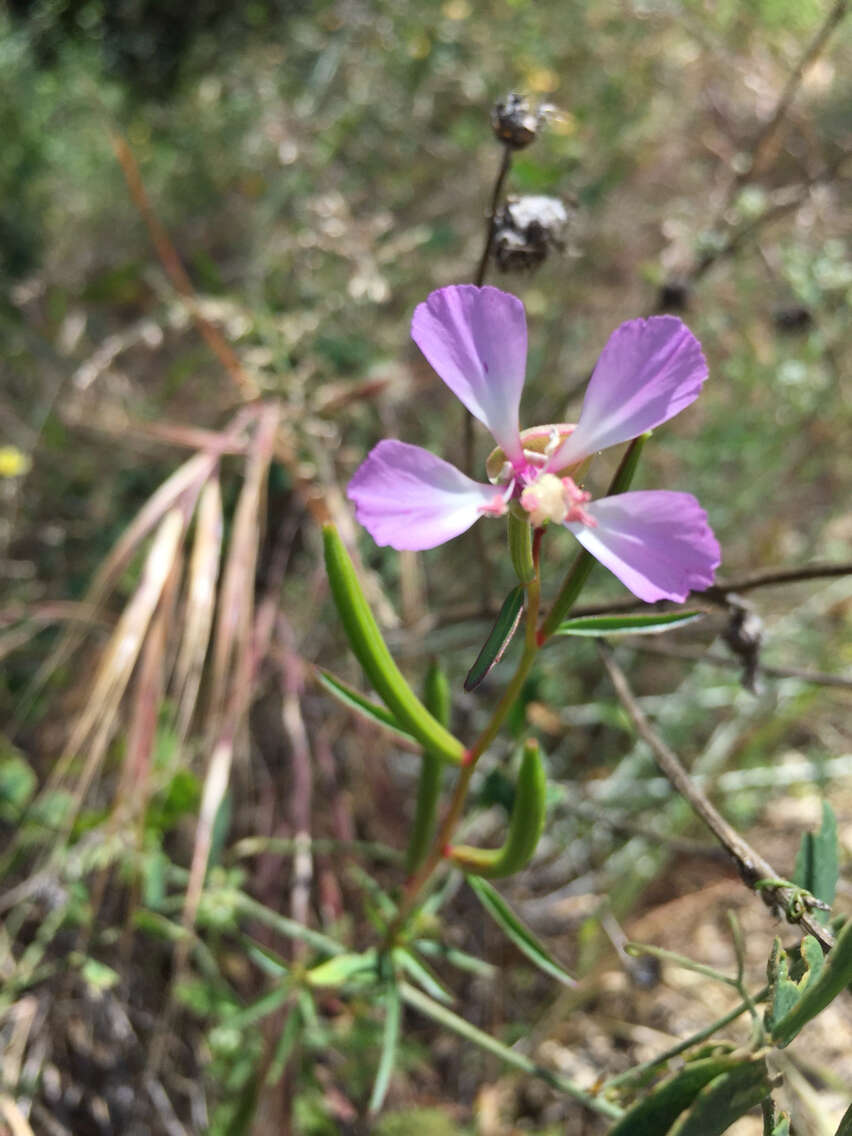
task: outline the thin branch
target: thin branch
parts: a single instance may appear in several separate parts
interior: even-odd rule
[[[186,302],[196,326],[233,381],[243,399],[251,401],[259,395],[256,385],[247,375],[234,350],[214,325],[201,314],[193,285],[167,232],[153,209],[134,155],[126,140],[116,129],[111,128],[110,138],[116,157],[122,169],[131,197],[146,225],[160,261],[173,285]]]
[[[598,640],[598,649],[617,696],[639,735],[650,748],[662,773],[710,829],[734,861],[745,884],[757,892],[773,913],[782,910],[818,941],[826,953],[833,945],[833,935],[806,911],[794,920],[788,914],[797,896],[796,888],[779,884],[775,886],[755,888],[759,881],[780,879],[772,866],[725,820],[687,773],[677,756],[655,731],[635,697],[621,668],[615,660],[612,648]]]
[[[714,604],[729,607],[728,596],[732,593],[740,594],[765,587],[781,586],[819,579],[837,578],[852,575],[852,562],[826,563],[818,562],[791,569],[773,568],[718,582],[702,592],[691,593],[681,605],[664,601],[652,606],[641,600],[633,598],[608,602],[578,605],[572,609],[572,617],[585,617],[603,615],[629,613],[639,610],[671,610],[678,607],[693,606],[704,597]],[[493,619],[497,613],[497,608],[484,611],[480,605],[464,604],[443,612],[440,621],[426,631],[478,619]]]
[[[790,75],[771,115],[755,140],[749,164],[738,176],[737,180],[740,186],[746,183],[756,171],[764,154],[779,132],[802,83],[805,73],[816,61],[824,49],[831,35],[845,16],[848,6],[848,0],[838,0],[827,15],[822,25],[806,48]]]
[[[489,209],[486,220],[486,238],[474,281],[477,286],[481,287],[485,279],[494,236],[494,224],[504,184],[512,164],[512,149],[510,145],[504,143],[501,163],[493,189]]]
[[[715,654],[697,649],[666,644],[649,644],[641,641],[637,638],[626,638],[625,643],[635,650],[648,654],[705,663],[731,669],[742,669],[742,662],[732,657]],[[792,678],[817,685],[842,689],[852,689],[852,677],[808,670],[803,668],[772,666],[759,664],[757,669],[760,674],[773,678]]]

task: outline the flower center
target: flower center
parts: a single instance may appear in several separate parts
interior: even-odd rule
[[[591,495],[580,489],[570,477],[560,478],[550,472],[540,475],[524,489],[520,496],[520,505],[529,515],[530,523],[537,527],[549,522],[560,524],[569,521],[592,525],[594,521],[581,506],[591,500]]]

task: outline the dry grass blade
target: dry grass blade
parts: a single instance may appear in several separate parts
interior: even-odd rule
[[[183,632],[175,668],[173,684],[177,707],[177,730],[180,743],[185,740],[196,704],[216,606],[216,583],[219,571],[222,542],[223,524],[221,492],[218,479],[214,477],[204,486],[198,506],[194,539],[187,580]]]
[[[195,455],[176,470],[154,493],[122,534],[101,566],[84,600],[85,604],[96,610],[124,570],[141,543],[177,503],[183,500],[189,514],[201,488],[217,467],[218,455],[209,453],[201,453]],[[84,632],[75,629],[64,635],[38,672],[24,701],[27,705],[53,671],[69,657],[79,644]]]
[[[0,628],[4,628],[0,638],[0,660],[27,643],[45,628],[56,623],[78,623],[87,628],[97,626],[101,628],[109,628],[110,624],[92,605],[82,602],[66,601],[58,601],[23,609],[19,608],[0,611]]]
[[[184,927],[193,927],[207,869],[215,819],[229,782],[236,735],[250,699],[256,651],[253,641],[255,573],[261,527],[261,507],[268,470],[273,455],[280,410],[278,404],[270,403],[260,408],[256,432],[251,444],[244,485],[237,505],[231,542],[225,566],[219,600],[214,652],[209,735],[217,738],[206,774],[184,906]],[[175,970],[180,973],[184,959],[179,956]]]
[[[175,507],[163,518],[150,548],[137,589],[122,614],[98,665],[87,702],[75,725],[71,738],[48,783],[47,792],[60,784],[74,758],[86,749],[86,760],[80,778],[75,787],[75,797],[79,806],[96,772],[114,727],[120,703],[137,661],[152,618],[180,553],[180,543],[186,527],[186,516],[183,508]]]
[[[225,564],[220,592],[213,653],[213,667],[210,704],[212,722],[221,719],[221,708],[231,702],[227,697],[228,682],[234,670],[245,671],[241,662],[249,648],[254,606],[254,581],[262,523],[261,509],[268,470],[273,456],[280,411],[278,404],[269,402],[259,409],[256,431],[250,447],[244,484],[236,509],[230,546]]]
[[[32,1128],[12,1097],[2,1093],[0,1097],[0,1115],[8,1127],[9,1136],[35,1136]]]
[[[173,608],[172,598],[181,574],[180,558],[176,557],[172,574],[147,634],[137,675],[128,735],[127,751],[117,798],[117,815],[135,814],[142,817],[147,803],[151,760],[156,739],[158,716],[163,694],[165,681],[168,629]]]

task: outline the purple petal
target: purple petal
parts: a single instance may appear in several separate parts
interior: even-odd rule
[[[658,316],[625,322],[610,337],[598,361],[587,389],[577,428],[548,462],[548,469],[564,468],[604,448],[632,439],[670,419],[696,399],[709,372],[698,340],[677,317]]]
[[[379,545],[402,549],[420,550],[435,547],[466,531],[479,517],[483,508],[499,508],[503,492],[500,487],[475,482],[450,464],[422,448],[393,440],[384,440],[376,445],[351,479],[346,494],[354,504],[357,518]]]
[[[522,463],[523,454],[519,436],[519,407],[525,374],[527,337],[524,307],[517,297],[490,286],[458,285],[434,291],[414,312],[410,334],[434,370],[473,415],[487,427],[510,461]]]
[[[691,591],[701,591],[711,585],[720,560],[720,548],[697,499],[688,494],[664,491],[636,491],[601,499],[584,506],[584,510],[597,524],[593,527],[571,522],[567,525],[584,547],[642,600],[649,602],[666,599],[682,602]]]

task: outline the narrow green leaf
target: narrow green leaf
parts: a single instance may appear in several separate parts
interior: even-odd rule
[[[742,1060],[738,1065],[710,1081],[696,1096],[688,1112],[680,1118],[668,1132],[668,1136],[722,1136],[737,1120],[767,1097],[771,1091],[772,1085],[763,1057]]]
[[[521,584],[526,586],[535,576],[535,567],[532,551],[532,528],[527,515],[518,516],[511,507],[507,515],[508,521],[508,540],[510,555],[515,572]]]
[[[820,948],[810,936],[806,936],[802,943],[802,952],[809,967],[804,979],[798,984],[801,994],[795,1004],[782,1015],[774,1011],[770,1028],[773,1041],[782,1049],[789,1044],[806,1024],[830,1004],[852,981],[852,919],[845,924],[829,954],[819,969],[816,977],[811,977],[816,968],[816,951]],[[782,979],[786,979],[786,958],[779,959],[779,973]]]
[[[316,668],[314,673],[320,685],[348,708],[371,720],[385,728],[412,742],[417,741],[412,735],[400,726],[393,715],[384,707],[367,698],[342,680],[323,668]]]
[[[413,875],[426,857],[435,828],[442,776],[442,766],[439,756],[427,749],[423,753],[416,801],[414,821],[406,853],[406,868],[409,876]],[[427,673],[424,691],[424,702],[428,710],[442,726],[449,726],[451,710],[451,700],[449,684],[445,673],[437,662],[433,662]]]
[[[374,1117],[382,1108],[389,1086],[396,1060],[402,1015],[402,1002],[396,983],[391,983],[387,989],[385,997],[385,1018],[381,1057],[369,1104],[369,1114]]]
[[[240,1030],[252,1024],[278,1009],[291,995],[291,988],[289,983],[284,983],[250,1005],[226,1018],[222,1024],[228,1028]]]
[[[534,739],[525,742],[514,798],[507,837],[500,849],[481,849],[466,845],[453,846],[448,854],[464,871],[493,878],[504,877],[523,869],[532,858],[544,827],[546,812],[547,780],[538,744]]]
[[[472,875],[467,877],[469,885],[487,912],[519,950],[542,971],[567,986],[574,987],[576,982],[553,958],[542,944],[522,922],[492,885],[482,878]]]
[[[742,1063],[742,1058],[724,1055],[700,1059],[689,1063],[676,1073],[664,1080],[647,1095],[641,1098],[620,1120],[607,1136],[659,1136],[667,1132],[683,1111],[690,1106],[702,1089],[712,1081]]]
[[[508,595],[504,601],[493,625],[473,665],[470,669],[464,681],[464,689],[469,692],[474,690],[500,661],[516,631],[522,615],[524,602],[524,588],[518,585]]]
[[[451,1004],[455,1001],[453,996],[439,981],[428,966],[411,951],[407,948],[399,948],[394,954],[394,958],[401,968],[407,972],[409,977],[419,985],[426,993],[440,1002]]]
[[[402,728],[409,731],[422,745],[445,760],[459,764],[465,751],[463,744],[433,717],[413,692],[393,660],[365,598],[350,558],[334,526],[326,525],[323,530],[326,569],[333,597],[351,647],[373,686]]]
[[[589,617],[580,617],[563,621],[553,634],[565,636],[603,637],[607,636],[657,634],[695,621],[704,617],[702,612],[672,612],[666,613]]]
[[[498,970],[490,963],[460,950],[429,939],[420,939],[415,941],[413,945],[424,954],[439,958],[461,970],[487,978],[495,978]]]
[[[379,972],[379,962],[378,953],[375,947],[361,953],[349,953],[338,955],[307,971],[304,977],[310,987],[340,987],[353,984],[368,985],[377,979]]]
[[[213,897],[225,905],[232,905],[234,910],[270,927],[289,938],[304,942],[321,953],[327,955],[337,955],[345,953],[345,948],[333,939],[271,909],[246,894],[235,889],[223,889],[219,891],[209,891],[204,894]]]
[[[802,838],[792,878],[793,882],[830,906],[834,901],[839,871],[837,827],[833,811],[828,801],[824,801],[822,824],[819,833],[805,833]],[[824,924],[828,922],[830,911],[814,910],[813,917]]]
[[[283,1074],[291,1053],[300,1036],[303,1026],[302,1015],[295,1005],[288,1014],[277,1043],[273,1059],[269,1069],[266,1084],[271,1085],[277,1084]]]
[[[790,1116],[786,1113],[781,1113],[775,1125],[772,1130],[771,1136],[790,1136]],[[845,1119],[841,1123],[841,1127],[836,1134],[836,1136],[852,1136],[852,1126],[848,1130],[843,1127]],[[852,1110],[851,1108],[847,1116],[852,1116]]]
[[[512,1067],[539,1078],[558,1090],[580,1101],[589,1109],[612,1119],[621,1117],[624,1111],[611,1102],[586,1092],[567,1078],[535,1063],[529,1058],[469,1023],[451,1010],[430,998],[420,990],[405,983],[400,983],[399,990],[404,1002],[451,1031],[497,1057]]]

